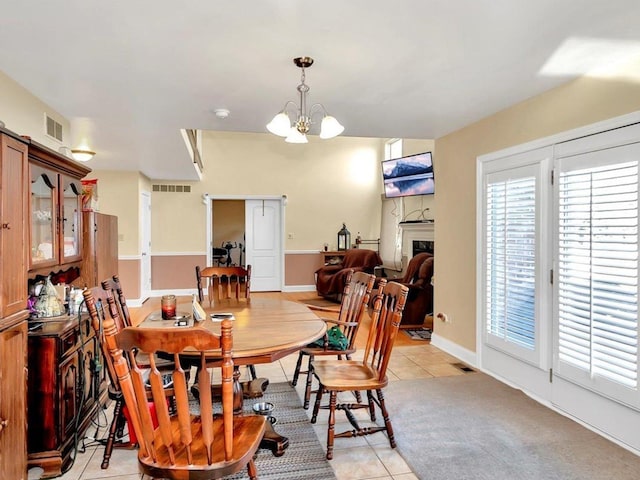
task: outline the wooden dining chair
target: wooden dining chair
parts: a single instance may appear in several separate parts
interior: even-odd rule
[[[110,318],[118,332],[128,326],[119,304],[114,295],[115,289],[111,289],[115,284],[110,281],[102,281],[102,287],[94,287],[83,292],[87,309],[91,319],[91,324],[98,339],[110,383],[108,389],[108,397],[115,402],[113,415],[103,455],[103,460],[101,464],[102,469],[108,469],[114,447],[133,448],[137,442],[137,438],[129,431],[129,441],[124,441],[124,427],[126,423],[126,418],[124,408],[124,400],[111,358],[104,340],[104,324],[107,318]],[[168,373],[173,371],[174,367],[173,359],[169,361],[156,356],[156,366],[164,373],[166,386],[170,387],[170,377],[167,377]],[[150,368],[150,363],[148,355],[138,353],[137,362],[140,367]],[[167,387],[168,400],[171,406],[175,407],[175,401],[172,389]],[[115,283],[118,283],[118,278],[114,277]],[[150,397],[150,389],[146,390]]]
[[[232,321],[227,319],[221,322],[221,333],[217,334],[198,327],[142,328],[128,327],[118,333],[112,320],[108,318],[104,323],[104,335],[139,444],[138,461],[140,472],[151,477],[178,480],[192,480],[218,479],[246,468],[250,479],[258,479],[254,458],[265,431],[265,417],[260,415],[233,415],[233,396]],[[186,378],[177,356],[186,349],[199,352],[199,374],[197,380],[200,392],[199,414],[191,413]],[[159,350],[174,355],[173,385],[176,401],[176,413],[171,413],[167,404],[162,377],[154,362],[155,355]],[[136,351],[142,351],[148,354],[151,361],[150,383],[152,392],[152,405],[146,400],[144,375],[136,362]],[[211,379],[207,368],[219,368],[222,381],[221,410],[214,410],[211,394]],[[206,363],[206,351],[221,350],[222,361],[213,366]],[[157,417],[158,427],[153,427],[153,408]]]
[[[104,279],[101,283],[103,289],[111,291],[114,298],[125,327],[128,326],[132,326],[132,320],[127,306],[127,302],[118,275],[114,274],[112,278]]]
[[[206,267],[201,269],[199,266],[195,266],[199,302],[203,304],[204,298],[204,282],[207,281],[207,295],[210,308],[216,299],[233,298],[250,300],[251,265],[247,265],[246,268],[240,267]]]
[[[338,351],[329,344],[327,335],[325,334],[323,345],[313,344],[305,347],[299,351],[297,362],[291,385],[296,386],[300,374],[306,374],[306,382],[303,408],[308,409],[312,390],[312,382],[313,376],[312,361],[317,357],[335,356],[339,359],[345,359],[350,360],[352,355],[356,350],[355,342],[359,327],[366,310],[375,279],[375,275],[351,270],[348,274],[339,310],[328,308],[308,305],[309,309],[325,312],[338,313],[338,319],[323,318],[329,328],[337,326],[345,337],[347,341],[346,348]],[[301,370],[303,359],[308,358],[306,371]],[[358,391],[356,397],[359,403],[361,399]]]
[[[122,393],[111,357],[104,341],[104,324],[106,319],[110,318],[115,330],[119,331],[127,327],[110,292],[100,287],[94,287],[83,292],[87,309],[91,319],[91,324],[98,339],[110,383],[108,387],[108,397],[115,402],[113,414],[101,465],[101,469],[108,469],[114,446],[127,447],[133,447],[133,442],[129,441],[115,440],[124,438],[124,428],[126,420],[123,410],[124,400]]]
[[[216,300],[232,298],[250,300],[251,265],[247,265],[246,268],[240,267],[220,267],[222,266],[200,268],[199,266],[195,266],[199,302],[202,304],[204,300],[204,296],[205,280],[207,283],[207,296],[210,308]],[[257,375],[254,365],[247,365],[251,380],[257,380]],[[257,391],[263,390],[261,386]],[[256,395],[256,393],[250,395]]]
[[[313,362],[313,373],[320,383],[316,397],[311,422],[316,423],[324,392],[328,392],[330,397],[328,405],[321,407],[329,410],[326,459],[332,459],[334,438],[361,436],[375,433],[381,431],[386,431],[391,447],[396,447],[392,426],[386,407],[382,390],[388,383],[386,372],[396,336],[398,331],[407,296],[408,288],[395,282],[390,282],[380,288],[374,304],[369,335],[362,360],[317,360]],[[368,409],[371,421],[376,422],[376,405],[381,412],[384,426],[361,427],[351,411],[357,409]],[[368,403],[337,403],[337,396],[340,391],[366,391]],[[354,429],[335,434],[335,410],[343,410]]]

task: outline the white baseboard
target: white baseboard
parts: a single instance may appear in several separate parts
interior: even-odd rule
[[[145,298],[130,299],[126,299],[127,307],[132,308],[141,307],[148,298],[149,297],[143,297]]]
[[[315,291],[316,289],[315,285],[285,285],[282,290],[284,292],[302,292]]]
[[[438,335],[434,331],[431,338],[431,344],[454,356],[470,366],[477,368],[478,365],[476,352],[473,352],[443,337]]]

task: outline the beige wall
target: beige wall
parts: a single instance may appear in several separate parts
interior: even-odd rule
[[[140,183],[142,175],[136,171],[100,171],[91,171],[87,178],[98,178],[98,196],[99,212],[118,216],[119,245],[119,256],[125,256],[140,255],[140,224],[139,220],[140,200]]]
[[[476,323],[476,158],[480,155],[610,118],[640,109],[640,84],[582,78],[516,105],[458,131],[436,140],[437,158],[436,172],[437,177],[438,213],[435,232],[437,259],[435,266],[435,311],[447,313],[452,322],[445,324],[435,321],[435,333],[471,351],[475,351]]]
[[[63,145],[59,141],[46,135],[44,115],[46,113],[63,126],[63,139],[67,147],[71,148],[70,137],[70,122],[56,111],[33,95],[23,87],[0,71],[0,119],[6,124],[6,128],[21,135],[29,136],[34,140],[56,151]]]
[[[436,186],[435,195],[424,195],[404,198],[404,216],[406,220],[431,219],[435,219],[436,213],[435,207],[438,190],[438,156],[435,151],[435,140],[407,139],[403,139],[402,144],[403,156],[415,154],[429,151],[432,152],[432,158],[434,166],[434,175]]]
[[[288,145],[282,138],[269,134],[257,134],[206,132],[203,137],[205,175],[199,189],[212,195],[288,195],[285,210],[285,232],[293,234],[294,239],[286,239],[285,250],[319,250],[326,241],[335,249],[338,231],[344,221],[354,238],[360,231],[363,238],[377,238],[379,234],[380,216],[381,173],[379,162],[383,155],[384,140],[372,138],[339,137],[329,140],[310,137],[309,145]]]

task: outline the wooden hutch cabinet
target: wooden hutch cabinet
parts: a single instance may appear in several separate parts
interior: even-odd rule
[[[29,421],[28,436],[29,467],[37,465],[45,469],[44,478],[60,475],[69,463],[76,439],[80,439],[106,399],[106,373],[97,338],[87,315],[82,315],[80,319],[76,316],[68,316],[64,319],[43,321],[41,327],[29,333],[29,375],[28,416]]]
[[[27,211],[27,187],[28,183],[27,146],[24,141],[4,129],[0,129],[0,256],[2,260],[0,264],[0,478],[22,480],[27,479],[26,419],[26,378],[27,326],[28,311],[26,309],[27,293],[27,252],[28,230],[26,225]]]
[[[91,170],[84,165],[74,162],[31,140],[29,148],[30,208],[31,217],[30,240],[30,271],[32,275],[39,273],[45,275],[55,270],[63,270],[73,266],[80,266],[83,257],[81,235],[82,230],[81,197],[82,190],[81,181]]]
[[[35,319],[29,322],[28,347],[28,433],[27,437],[28,467],[39,466],[44,469],[43,479],[58,476],[69,466],[76,441],[80,440],[107,397],[107,380],[98,340],[86,314]],[[81,179],[91,171],[86,166],[71,160],[31,140],[29,146],[29,211],[26,218],[30,219],[29,254],[29,266],[28,277],[31,282],[54,275],[78,286],[95,286],[80,282],[84,265],[91,265],[95,250],[84,251],[82,244],[89,240],[83,237],[83,215],[81,209]]]

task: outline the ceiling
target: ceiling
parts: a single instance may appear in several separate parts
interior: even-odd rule
[[[294,57],[308,55],[316,60],[306,73],[310,104],[319,102],[346,127],[343,135],[362,137],[436,138],[586,73],[612,76],[609,64],[613,59],[618,69],[640,58],[640,3],[636,0],[389,0],[324,0],[316,3],[297,0],[259,0],[239,2],[216,0],[111,0],[102,2],[82,0],[39,1],[4,0],[0,17],[0,69],[71,121],[73,142],[86,138],[98,155],[88,164],[95,169],[138,170],[153,179],[196,180],[197,176],[185,149],[180,128],[248,132],[266,132],[265,126],[288,100],[296,100],[301,71],[291,62]],[[219,107],[231,110],[228,119],[220,120],[212,112]]]

